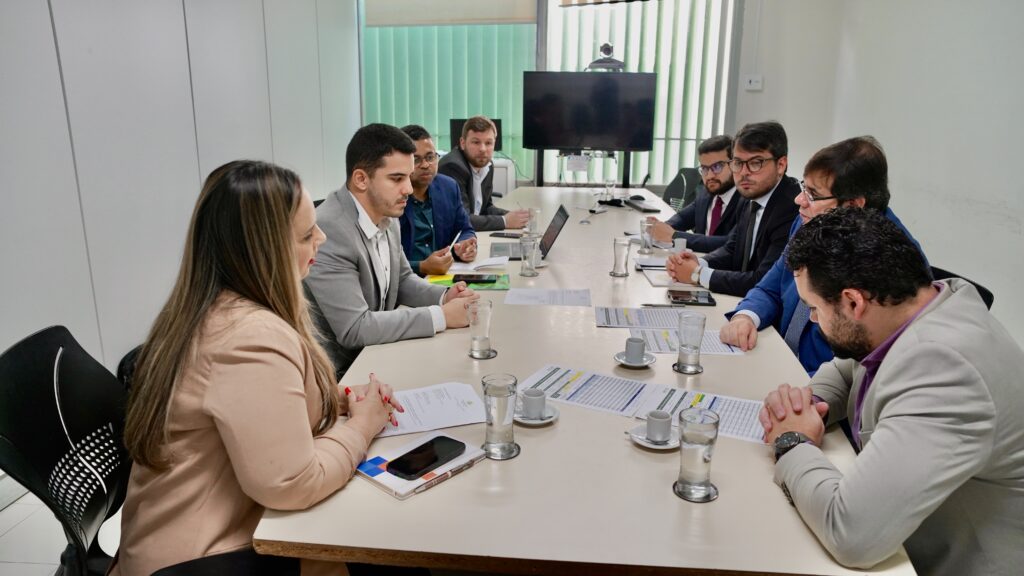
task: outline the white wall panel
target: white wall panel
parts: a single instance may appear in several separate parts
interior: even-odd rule
[[[0,173],[0,278],[0,351],[37,330],[52,324],[64,324],[89,353],[102,359],[102,348],[92,290],[71,146],[50,17],[46,3],[33,0],[6,0],[0,4]]]
[[[317,197],[342,187],[345,182],[345,151],[352,136],[361,125],[361,100],[358,22],[356,8],[357,0],[318,0],[318,24],[321,94],[323,125],[325,187]]]
[[[135,2],[52,0],[59,51],[62,57],[73,144],[76,153],[80,188],[100,322],[108,366],[115,366],[121,355],[140,343],[168,294],[180,261],[184,235],[200,184],[182,2],[178,0]]]
[[[200,171],[203,179],[216,167],[235,159],[257,159],[271,161],[273,156],[262,0],[224,0],[213,2],[202,0],[185,0],[185,10]]]
[[[325,193],[323,127],[320,98],[320,71],[316,0],[264,0],[272,130],[275,162],[295,170],[314,197],[322,197]]]

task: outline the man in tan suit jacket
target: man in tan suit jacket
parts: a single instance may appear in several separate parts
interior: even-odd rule
[[[811,220],[793,237],[786,256],[801,296],[838,358],[822,366],[805,389],[782,386],[767,397],[760,417],[777,459],[775,478],[819,540],[840,563],[866,569],[904,548],[919,574],[982,575],[1019,574],[1024,564],[1024,388],[1024,351],[989,312],[971,283],[958,279],[935,283],[916,246],[893,224],[876,211],[841,208]],[[850,468],[840,473],[820,450],[825,425],[848,420],[858,454]]]

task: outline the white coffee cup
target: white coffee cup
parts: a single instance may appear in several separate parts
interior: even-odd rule
[[[644,339],[637,337],[631,337],[626,340],[624,359],[627,363],[637,365],[644,363],[645,344]]]
[[[668,442],[671,432],[671,416],[669,412],[661,410],[651,410],[647,416],[647,430],[646,432],[647,440],[653,443],[660,444]]]
[[[527,419],[538,420],[542,418],[544,414],[546,399],[546,395],[543,390],[535,388],[530,388],[525,390],[521,393],[522,399],[522,417]]]

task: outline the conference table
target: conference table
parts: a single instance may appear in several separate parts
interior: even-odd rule
[[[521,454],[510,461],[485,460],[436,487],[401,502],[359,476],[315,507],[301,512],[267,510],[254,535],[254,546],[261,553],[325,560],[412,566],[497,573],[562,574],[688,574],[707,573],[862,574],[835,563],[772,480],[774,460],[768,445],[719,436],[710,473],[721,495],[714,502],[698,504],[679,499],[671,489],[679,470],[679,451],[653,451],[635,445],[624,432],[643,421],[558,402],[560,419],[547,427],[514,427]],[[757,400],[783,382],[803,386],[809,378],[774,328],[761,331],[756,348],[740,356],[701,356],[704,373],[687,377],[672,370],[674,355],[659,354],[651,368],[636,370],[618,366],[612,355],[623,350],[628,329],[597,327],[592,307],[505,305],[503,291],[480,291],[494,306],[491,340],[499,355],[486,361],[469,358],[469,329],[451,329],[431,337],[366,347],[344,376],[342,385],[366,383],[370,371],[399,390],[449,382],[470,383],[482,397],[481,378],[490,373],[511,373],[521,382],[548,363],[686,389]],[[611,278],[613,238],[636,232],[643,214],[628,207],[609,207],[606,213],[590,214],[600,189],[590,188],[519,188],[497,202],[506,208],[540,207],[544,227],[562,204],[571,215],[536,278],[519,277],[519,262],[508,263],[512,288],[589,289],[593,306],[639,307],[642,303],[664,303],[666,288],[654,286],[631,265],[628,278]],[[827,433],[823,450],[840,469],[852,463],[854,452],[839,429]],[[708,330],[718,330],[739,298],[716,294],[716,307],[691,308],[706,313]],[[903,551],[870,571],[881,574],[915,573]],[[479,446],[484,440],[484,423],[447,429],[451,436]],[[375,439],[370,451],[377,454],[410,442],[410,435]],[[629,190],[662,208],[659,219],[670,217],[671,209],[650,192]],[[480,256],[488,255],[490,233],[479,233]]]

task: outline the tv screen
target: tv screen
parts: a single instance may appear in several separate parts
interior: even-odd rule
[[[656,73],[578,72],[524,72],[524,105],[523,112],[524,148],[538,150],[608,150],[647,151],[652,149],[655,106]]]

